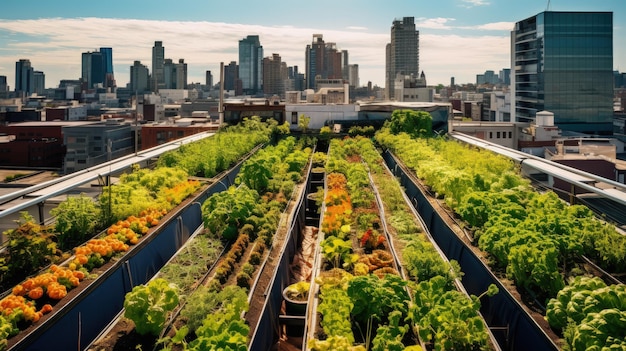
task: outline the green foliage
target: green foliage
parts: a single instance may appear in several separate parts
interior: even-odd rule
[[[620,234],[612,227],[594,218],[591,211],[582,206],[567,206],[553,191],[539,194],[529,187],[529,181],[523,178],[509,159],[441,138],[427,139],[413,139],[405,134],[393,135],[387,127],[376,134],[376,140],[384,146],[393,150],[403,161],[420,178],[473,228],[479,247],[488,253],[494,264],[506,268],[507,273],[519,287],[530,289],[541,298],[548,298],[555,295],[564,285],[565,270],[576,264],[576,258],[583,254],[594,259],[603,267],[612,271],[623,271],[626,267],[626,236]]]
[[[375,275],[370,275],[358,276],[352,279],[348,284],[347,292],[354,305],[351,314],[356,322],[366,331],[365,342],[366,347],[368,349],[373,336],[374,327],[375,323],[388,324],[390,316],[404,320],[408,313],[408,307],[410,298],[406,289],[405,289],[407,282],[397,275],[387,274],[382,280]],[[400,315],[393,314],[394,311],[399,313]],[[389,325],[393,326],[393,322]]]
[[[259,198],[258,193],[244,185],[237,187],[232,186],[225,191],[213,194],[202,204],[202,214],[204,225],[215,237],[219,236],[225,239],[230,240],[236,238],[238,234],[238,229],[244,225],[247,218],[252,215],[255,206]]]
[[[446,278],[439,276],[426,281],[418,283],[414,291],[414,302],[410,309],[409,318],[414,322],[421,340],[425,342],[432,342],[435,350],[482,350],[487,348],[489,338],[488,333],[483,321],[478,312],[480,305],[479,299],[475,297],[471,299],[458,291],[448,289],[449,282]],[[488,291],[492,294],[497,293],[497,289],[490,287]]]
[[[98,222],[100,219],[100,210],[96,203],[90,198],[82,194],[78,196],[70,196],[49,212],[55,217],[55,229],[57,233],[58,245],[61,250],[68,250],[81,243],[95,234],[98,227]]]
[[[374,136],[375,132],[375,128],[372,126],[351,126],[348,131],[348,135],[351,137],[362,136],[367,137],[369,138]]]
[[[552,328],[563,330],[568,350],[613,349],[622,349],[626,344],[626,286],[622,284],[611,285],[607,286],[599,277],[588,277],[578,276],[557,294],[556,298],[551,298],[547,305],[546,318]]]
[[[313,339],[309,340],[308,347],[313,351],[366,351],[365,347],[361,345],[353,346],[353,342],[350,342],[346,337],[340,336],[331,336],[325,340],[321,340]]]
[[[578,326],[566,332],[566,338],[568,342],[569,349],[574,350],[622,350],[626,349],[626,311],[615,309],[605,309],[598,312],[590,313],[582,320]]]
[[[404,110],[394,110],[391,115],[391,119],[385,123],[393,134],[405,133],[413,137],[427,137],[432,135],[432,117],[429,113],[424,111]]]
[[[409,325],[406,324],[400,325],[401,318],[403,317],[401,311],[394,310],[388,315],[389,324],[380,326],[378,328],[375,336],[372,342],[373,346],[371,351],[401,351],[405,350],[402,340],[404,336],[409,329]]]
[[[311,118],[310,117],[303,114],[301,114],[298,119],[298,125],[302,132],[302,133],[306,134],[307,133]]]
[[[345,290],[337,286],[321,286],[321,301],[317,310],[322,316],[321,326],[329,338],[336,337],[344,338],[351,346],[355,340],[353,335],[350,317],[350,313],[355,303],[350,298]]]
[[[201,325],[195,331],[197,338],[188,344],[188,350],[239,350],[243,351],[247,350],[247,338],[249,331],[249,326],[240,317],[243,312],[248,310],[247,294],[244,289],[236,286],[229,286],[216,296],[217,303],[213,309],[206,315]]]
[[[339,268],[343,266],[349,266],[354,263],[352,251],[352,242],[349,240],[343,240],[333,236],[327,236],[320,244],[323,257],[335,268]]]
[[[21,173],[14,173],[16,174],[12,174],[5,177],[4,182],[7,183],[11,182],[27,175],[29,174]]]
[[[180,300],[182,301],[186,299],[189,292],[194,283],[206,274],[206,267],[210,266],[218,259],[223,247],[221,241],[210,238],[206,235],[196,235],[192,240],[187,242],[183,249],[164,266],[159,272],[158,277],[165,279],[179,287],[180,291]]]
[[[407,243],[402,252],[402,259],[410,276],[419,282],[428,280],[437,276],[447,277],[451,288],[455,278],[460,277],[460,271],[456,262],[452,261],[455,264],[448,264],[444,261],[431,243],[421,237],[417,237]]]
[[[168,283],[165,279],[158,278],[151,281],[145,285],[135,286],[132,291],[126,294],[124,302],[124,316],[130,319],[134,322],[137,333],[144,335],[149,334],[158,336],[164,327],[167,315],[171,311],[178,305],[179,299],[176,285]]]
[[[20,281],[25,277],[39,271],[49,264],[57,259],[57,249],[56,244],[53,239],[52,228],[49,226],[39,225],[28,212],[24,211],[20,213],[20,219],[16,221],[17,228],[8,230],[2,234],[7,237],[6,247],[6,251],[3,257],[4,261],[0,270],[0,285],[4,292]]]
[[[191,175],[210,178],[225,170],[257,145],[268,142],[272,133],[284,130],[270,123],[264,123],[257,117],[247,120],[236,126],[231,126],[220,130],[212,137],[203,139],[199,141],[181,146],[176,150],[168,152],[159,157],[157,166],[176,167],[182,169]]]

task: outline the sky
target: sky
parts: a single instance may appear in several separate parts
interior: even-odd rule
[[[318,0],[313,1],[255,0],[220,1],[206,0],[115,0],[99,1],[69,0],[27,0],[23,1],[2,1],[0,8],[0,75],[5,75],[12,91],[15,83],[15,62],[29,58],[34,69],[45,73],[47,88],[57,87],[61,79],[78,79],[81,75],[81,53],[112,46],[115,78],[118,86],[125,86],[130,79],[130,68],[137,59],[151,70],[151,52],[155,41],[162,41],[165,48],[165,57],[177,62],[182,58],[188,65],[188,83],[196,82],[205,83],[205,71],[210,70],[218,83],[220,62],[238,61],[238,41],[249,35],[258,35],[266,57],[276,53],[290,66],[298,65],[300,73],[305,71],[305,47],[312,42],[312,34],[322,34],[325,43],[334,42],[339,50],[348,50],[350,64],[359,64],[360,85],[385,85],[385,46],[389,41],[392,22],[403,17],[414,17],[419,35],[419,69],[425,73],[428,85],[449,84],[452,76],[457,84],[475,83],[476,75],[491,69],[497,73],[502,69],[510,67],[510,32],[515,23],[544,11],[613,11],[614,70],[626,71],[626,0]]]

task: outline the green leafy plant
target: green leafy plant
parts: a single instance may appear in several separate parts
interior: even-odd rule
[[[50,211],[50,214],[55,217],[55,228],[57,235],[59,248],[63,250],[67,250],[83,242],[88,238],[95,234],[100,216],[100,209],[94,200],[82,194],[78,196],[70,196],[56,207]]]
[[[0,270],[0,282],[4,292],[20,281],[26,276],[30,275],[40,270],[47,265],[58,260],[57,247],[53,239],[52,227],[38,224],[28,212],[24,211],[20,213],[20,219],[16,221],[17,227],[13,229],[8,230],[3,233],[7,238],[6,251],[2,256],[3,264]]]
[[[163,328],[168,314],[171,311],[178,305],[179,300],[177,287],[173,284],[168,283],[165,279],[157,278],[144,285],[135,286],[132,291],[126,294],[124,302],[124,316],[130,319],[134,322],[137,333],[144,335],[148,334],[158,336]]]
[[[290,299],[296,301],[305,301],[308,299],[308,295],[310,287],[310,283],[307,281],[302,281],[289,285],[284,291],[285,296]]]
[[[254,207],[258,201],[258,193],[244,185],[237,187],[232,186],[225,191],[214,194],[205,201],[202,206],[202,213],[204,225],[215,236],[219,236],[225,239],[235,239],[238,234],[238,229],[244,225],[248,217],[252,215]]]
[[[365,330],[365,345],[368,350],[373,337],[374,327],[377,323],[388,324],[388,317],[393,311],[398,311],[403,319],[407,315],[410,298],[406,289],[405,289],[407,282],[397,275],[388,274],[381,279],[374,275],[367,275],[354,277],[349,283],[347,291],[348,295],[354,304],[351,314],[354,318],[355,322],[361,326],[361,330]]]
[[[195,330],[196,338],[188,344],[188,350],[239,350],[243,351],[247,350],[247,336],[249,332],[249,327],[241,317],[242,312],[249,310],[246,290],[236,286],[230,286],[225,289],[223,294],[219,294],[219,299],[217,305],[205,317],[201,325]]]
[[[349,267],[358,261],[358,255],[352,253],[352,243],[348,240],[343,240],[333,236],[329,236],[323,240],[320,244],[323,256],[333,267],[338,268],[343,266],[344,268]]]

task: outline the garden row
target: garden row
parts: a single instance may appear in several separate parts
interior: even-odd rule
[[[326,166],[327,177],[322,224],[323,239],[320,250],[324,258],[320,272],[314,282],[319,285],[319,304],[316,311],[322,316],[319,325],[310,326],[313,331],[308,346],[314,350],[419,350],[423,346],[429,349],[489,349],[489,333],[478,311],[481,299],[475,296],[471,298],[455,289],[455,280],[461,276],[454,262],[450,264],[442,258],[420,229],[403,197],[398,183],[384,168],[382,159],[370,140],[358,137],[332,141]],[[400,264],[408,273],[408,279],[403,279],[398,271],[400,267],[394,264],[394,241],[401,252]],[[377,193],[384,209],[378,208]],[[497,289],[490,288],[489,294],[497,293]]]
[[[609,286],[585,283],[587,278],[575,278],[590,275],[580,257],[584,255],[595,259],[598,264],[609,271],[623,272],[626,267],[626,238],[616,231],[615,227],[597,219],[589,209],[580,205],[567,205],[552,192],[538,193],[530,186],[530,182],[521,176],[512,161],[500,156],[440,138],[417,138],[406,133],[393,134],[391,128],[384,128],[376,134],[376,142],[392,151],[439,197],[468,225],[479,248],[488,253],[493,270],[505,272],[523,294],[529,294],[548,307],[547,319],[551,326],[565,337],[566,348],[581,349],[582,344],[607,346],[624,345],[625,328],[616,332],[614,327],[623,325],[626,320],[626,296],[623,285]],[[613,317],[611,323],[590,331],[590,325],[597,327],[602,313],[610,313]],[[603,296],[605,292],[614,297],[608,301],[598,302],[596,296]],[[576,298],[570,299],[572,291],[576,291]],[[567,315],[564,310],[580,312]],[[566,286],[566,282],[572,282],[573,286]]]
[[[223,348],[237,350],[246,350],[251,323],[244,314],[249,309],[248,302],[262,263],[267,257],[268,248],[272,247],[279,222],[297,183],[301,182],[304,167],[309,161],[311,150],[304,140],[297,140],[293,137],[285,137],[276,144],[265,147],[243,163],[233,186],[208,198],[202,205],[204,230],[193,236],[182,251],[157,274],[157,278],[144,285],[135,287],[126,297],[124,316],[132,320],[136,328],[134,332],[150,336],[152,342],[168,348],[198,350]],[[219,258],[212,254],[208,260],[198,257],[189,260],[177,257],[188,252],[196,252],[198,246],[220,246],[223,242],[227,249]],[[194,272],[194,274],[180,274],[180,272]],[[102,344],[96,344],[93,349],[98,349]]]
[[[53,226],[40,226],[27,214],[23,214],[23,220],[16,229],[7,232],[9,239],[2,262],[2,282],[16,284],[0,302],[0,344],[6,347],[18,340],[22,331],[39,325],[44,314],[51,312],[72,291],[75,296],[83,287],[82,280],[96,280],[107,262],[123,255],[143,237],[150,234],[150,228],[158,224],[161,218],[201,186],[200,181],[188,179],[189,175],[184,169],[166,166],[161,163],[155,170],[133,168],[133,172],[121,176],[117,184],[107,187],[96,201],[84,196],[70,197],[51,212],[57,216]],[[226,139],[230,140],[228,156],[222,158],[220,168],[214,168],[215,172],[222,171],[259,143],[268,141],[275,127],[253,121],[248,125],[228,128],[218,133],[217,144],[212,144],[212,137],[199,142],[207,148],[217,149]],[[168,158],[184,162],[185,156],[192,147],[188,145],[186,149],[170,152]],[[215,158],[216,153],[204,152],[206,161]],[[29,277],[33,272],[41,272]],[[246,140],[238,143],[234,140]]]

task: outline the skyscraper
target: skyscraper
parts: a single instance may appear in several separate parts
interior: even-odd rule
[[[235,61],[231,61],[229,64],[224,67],[224,89],[228,91],[236,91],[237,89],[238,82],[240,82],[239,77],[239,67]]]
[[[136,92],[141,93],[145,92],[150,90],[150,81],[149,72],[148,68],[139,61],[134,61],[133,66],[130,66],[130,89],[133,94]]]
[[[45,76],[44,72],[40,71],[34,71],[33,74],[33,86],[34,92],[38,95],[44,95],[45,89]]]
[[[15,84],[15,91],[18,96],[25,95],[27,96],[34,92],[34,70],[29,59],[21,59],[16,63]]]
[[[262,71],[263,59],[263,48],[260,43],[258,35],[248,35],[247,37],[239,41],[239,78],[241,79],[243,91],[246,94],[254,95],[262,91],[263,82],[262,81],[263,75]]]
[[[205,73],[205,84],[210,90],[213,86],[213,78],[212,74],[210,70],[207,70]]]
[[[306,47],[305,63],[306,79],[306,87],[309,89],[316,89],[316,84],[315,79],[318,77],[322,79],[344,79],[344,71],[347,75],[348,54],[347,50],[341,51],[337,49],[336,43],[325,43],[322,34],[313,34],[313,39],[311,44]]]
[[[156,92],[160,89],[165,88],[164,71],[164,61],[165,59],[164,48],[161,41],[155,41],[154,45],[152,49],[152,78],[151,85],[152,91]]]
[[[0,76],[0,93],[3,93],[10,89],[7,83],[7,76]]]
[[[104,59],[102,53],[98,51],[88,52],[82,53],[82,73],[81,78],[84,85],[83,89],[92,89],[100,84],[104,87],[105,76],[105,72]]]
[[[285,90],[285,81],[288,76],[288,71],[285,63],[281,61],[281,58],[279,54],[274,53],[271,57],[266,57],[263,61],[263,92],[267,95],[275,95],[284,96]]]
[[[116,85],[114,75],[113,67],[112,48],[108,47],[99,48],[103,58],[103,64],[105,77],[103,82],[105,88],[114,88]]]
[[[596,134],[611,134],[613,113],[613,53],[612,12],[558,12],[546,11],[516,23],[511,35],[511,93],[514,98],[511,104],[511,114],[518,121],[526,122],[534,120],[536,113],[544,110],[554,113],[555,124],[564,130]]]
[[[386,45],[386,91],[387,99],[394,99],[394,82],[398,73],[407,76],[419,77],[419,33],[416,29],[414,21],[414,17],[405,17],[401,20],[397,19],[393,21],[391,29],[391,42]]]

